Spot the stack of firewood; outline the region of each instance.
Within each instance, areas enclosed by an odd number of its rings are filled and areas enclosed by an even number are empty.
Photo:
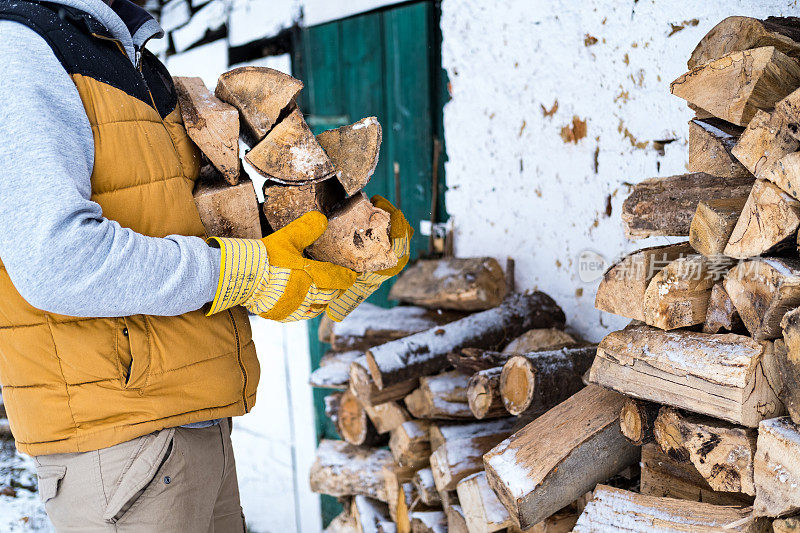
[[[421,262],[398,281],[394,297],[421,307],[400,307],[390,311],[367,308],[341,324],[328,324],[321,333],[336,349],[311,381],[345,390],[330,401],[330,412],[346,442],[323,441],[310,478],[314,490],[348,499],[346,510],[331,527],[331,531],[491,531],[582,532],[631,531],[794,531],[800,527],[800,256],[797,243],[800,211],[800,19],[730,17],[703,37],[689,60],[690,71],[671,84],[672,93],[686,100],[697,115],[689,124],[689,174],[647,180],[635,186],[622,211],[629,236],[684,236],[688,242],[641,249],[608,269],[595,297],[598,308],[633,320],[625,329],[608,334],[595,348],[563,334],[563,313],[543,294],[513,294],[495,307],[459,318],[433,309],[475,311],[486,307],[457,307],[450,302],[468,300],[482,291],[452,284],[445,299],[436,281],[458,274],[453,262]]]
[[[220,77],[213,95],[199,78],[174,78],[180,110],[187,133],[203,154],[204,165],[194,193],[195,202],[208,236],[259,238],[271,231],[281,229],[305,213],[318,210],[328,217],[329,223],[323,235],[306,250],[311,257],[344,266],[361,273],[394,267],[398,263],[389,239],[390,214],[373,206],[362,190],[367,184],[376,168],[382,137],[381,127],[375,117],[368,117],[353,124],[313,135],[295,101],[303,86],[303,82],[276,70],[260,67],[242,67],[227,72]],[[259,206],[252,181],[244,172],[239,153],[239,137],[251,148],[243,158],[266,179],[263,189],[265,203]]]
[[[488,258],[420,260],[400,276],[389,297],[405,304],[388,310],[364,304],[340,324],[324,321],[319,328],[319,339],[333,346],[311,378],[312,386],[341,390],[327,396],[327,411],[344,441],[322,440],[310,477],[312,490],[342,498],[346,510],[331,524],[329,531],[496,531],[516,524],[488,486],[482,455],[520,428],[583,387],[582,377],[594,358],[596,346],[583,344],[564,331],[565,317],[558,305],[544,293],[519,294],[508,290],[505,273],[495,259]],[[549,519],[547,532],[558,524],[573,526],[579,510],[573,506]]]

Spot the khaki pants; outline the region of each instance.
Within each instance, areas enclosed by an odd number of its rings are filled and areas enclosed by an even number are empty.
[[[230,422],[224,419],[219,425],[201,429],[187,428],[167,429],[107,448],[90,452],[36,456],[39,491],[49,517],[58,533],[139,532],[243,533],[245,529],[230,438]]]

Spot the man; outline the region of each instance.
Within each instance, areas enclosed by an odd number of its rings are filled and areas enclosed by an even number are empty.
[[[304,258],[302,250],[323,232],[328,221],[319,213],[308,214],[262,240],[210,238],[208,243],[191,195],[199,170],[199,153],[184,132],[170,75],[144,47],[149,39],[163,35],[155,20],[129,0],[0,1],[0,130],[4,144],[0,157],[0,372],[5,404],[18,449],[35,457],[41,497],[58,532],[143,531],[240,532],[244,530],[231,445],[229,417],[245,414],[254,405],[259,369],[245,308],[266,318],[283,321],[302,320],[325,312],[338,321],[407,263],[411,231],[401,213],[380,197],[373,201],[392,215],[391,237],[400,263],[388,272],[358,274],[341,267]]]

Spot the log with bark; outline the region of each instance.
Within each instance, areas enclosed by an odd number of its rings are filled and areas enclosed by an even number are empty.
[[[383,389],[402,382],[443,370],[448,365],[447,354],[465,347],[488,348],[501,348],[511,339],[528,330],[537,327],[563,327],[565,316],[560,307],[546,294],[539,292],[525,294],[521,293],[511,295],[498,307],[471,315],[451,323],[384,344],[370,349],[366,355],[370,373],[379,389]]]
[[[458,258],[451,257],[437,260],[419,260],[408,268],[400,275],[390,291],[389,298],[403,302],[435,309],[440,308],[467,311],[486,310],[500,305],[506,294],[506,281],[502,268],[496,260],[490,257]]]
[[[704,120],[696,119],[689,121],[688,171],[692,172],[701,172],[720,177],[745,177],[751,174],[734,156],[731,151],[742,132],[742,128],[715,118],[709,118]]]
[[[787,408],[788,414],[795,423],[800,422],[800,307],[785,314],[781,323],[785,344],[776,341],[774,347],[774,354],[783,385],[782,398]]]
[[[664,453],[657,443],[653,442],[642,445],[640,488],[642,494],[660,497],[667,497],[719,505],[751,506],[754,498],[745,494],[721,492],[713,490],[705,479],[697,470],[691,462],[675,460]]]
[[[596,351],[597,345],[579,347],[565,348],[558,350],[535,352],[511,358],[503,367],[500,378],[500,395],[507,411],[515,416],[526,412],[533,417],[540,415],[583,388],[582,375],[591,367]]]
[[[434,422],[430,425],[429,430],[430,446],[433,451],[450,441],[463,441],[479,437],[504,434],[511,434],[514,423],[514,419],[510,417],[505,419],[500,419],[463,424],[459,424],[450,422]]]
[[[705,320],[712,287],[716,276],[721,277],[728,265],[713,263],[701,254],[677,259],[666,266],[652,279],[645,293],[643,306],[646,324],[668,330],[702,324]],[[714,272],[715,267],[722,267],[722,272]]]
[[[382,389],[377,387],[368,370],[366,356],[360,356],[350,364],[350,387],[362,403],[362,405],[370,405],[374,406],[391,401],[401,400],[418,387],[419,380],[416,378],[400,381]]]
[[[360,495],[356,495],[352,500],[350,509],[350,513],[353,517],[355,522],[355,531],[361,533],[372,533],[387,532],[395,529],[388,512],[388,507],[386,503]]]
[[[460,504],[464,512],[467,527],[470,533],[491,533],[515,525],[510,515],[488,484],[485,472],[481,471],[465,478],[458,483],[457,490]]]
[[[632,492],[600,484],[594,491],[594,497],[588,504],[575,525],[574,533],[584,533],[617,530],[623,523],[626,531],[633,533],[650,533],[656,529],[662,532],[684,532],[695,531],[723,533],[732,532],[761,533],[768,525],[764,520],[753,517],[748,508],[715,505],[671,498],[661,498]]]
[[[631,445],[620,432],[618,421],[619,411],[624,401],[624,396],[597,386],[590,385],[538,418],[484,455],[484,460],[488,482],[514,520],[524,529],[531,527],[570,503],[602,481],[607,479],[639,459],[638,447]]]
[[[703,333],[718,333],[722,330],[730,332],[738,332],[744,329],[744,326],[738,312],[724,287],[724,282],[716,282],[712,288],[708,303],[708,308],[703,328]]]
[[[787,56],[771,45],[753,49],[731,52],[719,58],[697,66],[679,77],[670,84],[670,91],[675,95],[719,118],[740,126],[746,126],[758,109],[770,109],[780,100],[800,86],[800,65],[793,59]]]
[[[363,189],[369,181],[377,166],[382,137],[381,125],[375,117],[367,117],[353,124],[322,132],[316,138],[320,145],[328,156],[339,173],[337,177],[348,197]]]
[[[404,423],[412,419],[411,415],[408,412],[399,402],[392,401],[383,403],[376,405],[365,404],[359,401],[379,434],[389,433]],[[350,388],[352,394],[354,394]]]
[[[461,439],[450,439],[440,446],[435,448],[430,458],[431,467],[436,487],[438,491],[456,490],[458,482],[470,475],[484,469],[483,455],[488,452],[504,439],[510,435],[510,431],[506,430],[488,434],[484,434]]]
[[[773,183],[765,180],[757,180],[754,185],[724,250],[725,255],[741,259],[767,254],[785,247],[796,250],[796,233],[800,223],[800,202]]]
[[[423,467],[429,464],[429,459],[431,452],[429,432],[430,421],[424,420],[409,420],[396,428],[392,431],[389,443],[389,447],[395,460],[400,466],[413,467]]]
[[[175,77],[174,80],[182,117],[188,135],[229,184],[238,184],[241,165],[239,154],[239,114],[236,109],[215,97],[206,87],[201,78],[195,77]]]
[[[787,416],[763,421],[759,426],[756,453],[754,463],[754,477],[756,496],[753,511],[756,516],[768,516],[775,517],[796,514],[800,511],[800,493],[797,489],[800,484],[800,430]]]
[[[469,377],[456,371],[420,378],[420,386],[405,398],[405,404],[411,414],[417,418],[452,420],[469,420],[474,418],[468,402],[467,391]]]
[[[477,372],[470,377],[467,390],[468,405],[475,418],[480,419],[507,416],[508,412],[506,410],[500,390],[500,380],[503,367],[495,367]]]
[[[346,390],[349,385],[349,372],[350,366],[355,359],[364,355],[359,351],[347,351],[345,352],[327,352],[322,358],[320,362],[320,367],[313,371],[309,378],[309,384],[313,387],[340,390]]]
[[[448,362],[460,372],[469,375],[485,370],[500,367],[516,354],[476,348],[464,348],[448,354]]]
[[[700,201],[747,196],[753,183],[753,176],[719,177],[700,172],[645,180],[635,185],[630,195],[625,199],[622,209],[622,219],[626,229],[626,235],[630,238],[640,238],[654,236],[688,236],[692,219]]]
[[[386,493],[383,472],[383,468],[394,464],[392,457],[388,450],[353,446],[345,442],[324,439],[320,442],[310,473],[310,485],[312,491],[333,496],[361,495],[387,502],[388,498]]]
[[[241,67],[229,71],[220,76],[215,92],[216,97],[238,109],[245,125],[245,133],[249,133],[250,141],[261,141],[272,128],[286,112],[287,108],[294,108],[294,100],[303,87],[302,82],[277,70],[261,67]]]
[[[744,207],[749,194],[734,198],[705,200],[698,203],[697,209],[692,220],[689,232],[690,243],[695,250],[706,257],[718,256],[722,255]]]
[[[506,354],[523,354],[537,351],[552,350],[579,343],[578,340],[571,335],[557,328],[541,328],[529,330],[510,342],[502,351]]]
[[[636,326],[609,334],[599,344],[595,360],[590,372],[590,381],[634,397],[705,414],[749,427],[756,427],[761,420],[782,414],[784,407],[767,379],[764,360],[769,351],[765,346],[748,337],[732,334],[715,335],[685,331],[667,332],[645,326]]]
[[[208,165],[201,170],[201,177],[196,184],[193,194],[195,204],[207,235],[212,236],[237,238],[258,239],[262,238],[262,233],[257,196],[252,181],[244,174],[240,175],[239,182],[235,185],[230,185],[221,180],[216,178],[219,172]]]
[[[595,307],[600,310],[643,322],[645,318],[643,304],[645,292],[649,283],[656,274],[668,264],[678,258],[693,253],[692,248],[688,242],[677,244],[647,248],[631,253],[607,270],[598,288],[595,301]]]
[[[635,399],[636,398],[627,398],[624,403],[620,411],[619,417],[620,431],[632,444],[640,446],[652,441],[654,437],[653,432],[654,425],[660,406],[654,403]]]
[[[706,480],[712,489],[723,492],[739,492],[750,495],[755,495],[753,480],[753,458],[755,453],[757,432],[753,429],[737,427],[730,424],[702,416],[682,413],[670,407],[662,407],[654,426],[654,433],[656,441],[664,452],[670,457],[679,461],[689,461]]]
[[[785,54],[796,59],[800,57],[800,21],[795,17],[769,17],[763,20],[749,17],[737,16],[731,16],[722,20],[703,37],[693,51],[688,62],[688,67],[691,68],[722,57],[732,52],[767,46],[773,46]]]
[[[430,511],[415,511],[410,514],[411,529],[412,533],[447,533],[447,519],[443,510],[432,510]]]
[[[778,338],[781,334],[780,322],[786,312],[800,305],[800,261],[796,259],[768,258],[760,258],[742,262],[730,270],[724,282],[724,287],[747,329],[756,340],[771,339]]]
[[[338,351],[355,350],[365,350],[384,343],[401,338],[445,324],[464,316],[460,313],[448,311],[431,310],[414,306],[399,306],[388,309],[364,302],[341,322],[326,321],[327,327],[324,331],[321,326],[319,337],[322,342],[330,343],[333,349]]]

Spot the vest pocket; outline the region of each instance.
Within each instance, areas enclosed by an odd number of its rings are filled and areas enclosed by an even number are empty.
[[[118,334],[120,341],[118,345],[121,375],[123,387],[130,389],[142,388],[146,383],[150,365],[150,347],[148,327],[146,317],[138,315],[123,318],[123,325]]]

